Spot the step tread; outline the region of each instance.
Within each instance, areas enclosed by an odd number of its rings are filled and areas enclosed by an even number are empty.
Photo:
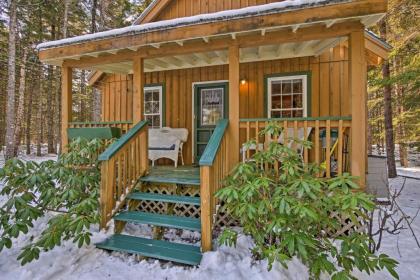
[[[196,186],[200,186],[200,179],[192,178],[184,178],[166,177],[150,175],[146,175],[148,176],[141,177],[140,180],[141,182],[154,183],[159,183],[176,184],[187,185]]]
[[[115,234],[102,242],[95,244],[98,248],[115,251],[119,251],[128,253],[137,254],[147,257],[149,257],[191,265],[197,265],[201,263],[202,254],[200,251],[200,247],[192,245],[168,242],[168,241],[150,239],[119,234]]]
[[[200,206],[200,198],[198,197],[185,196],[173,195],[169,195],[153,193],[137,192],[135,192],[130,194],[126,197],[129,199],[136,200],[158,201],[163,202],[174,203],[178,203],[194,205]]]
[[[146,224],[165,227],[190,230],[197,231],[201,231],[201,224],[200,219],[194,218],[175,216],[171,215],[159,214],[137,211],[127,211],[117,214],[114,218],[114,220],[140,224]]]

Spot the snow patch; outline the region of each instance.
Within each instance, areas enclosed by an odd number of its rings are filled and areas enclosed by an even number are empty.
[[[31,237],[37,235],[44,229],[50,215],[36,221],[33,228],[28,235],[21,235],[18,239],[14,240],[12,249],[4,249],[0,255],[0,274],[2,279],[24,280],[28,279],[35,280],[63,279],[67,280],[116,279],[126,280],[137,279],[153,280],[174,279],[190,280],[197,279],[203,280],[224,279],[232,280],[241,279],[254,279],[258,280],[273,279],[300,280],[309,278],[307,269],[296,257],[288,263],[288,268],[282,267],[279,263],[275,263],[271,271],[267,271],[267,261],[254,261],[249,250],[254,244],[252,238],[240,233],[236,247],[218,246],[214,239],[214,251],[205,253],[200,266],[193,268],[152,259],[140,260],[133,255],[115,252],[111,253],[95,248],[94,243],[102,241],[112,234],[112,228],[107,232],[99,231],[97,227],[92,227],[92,244],[79,249],[76,244],[68,241],[48,252],[42,252],[39,260],[26,265],[22,267],[16,259],[24,245],[28,243]],[[397,270],[401,279],[408,280],[420,279],[420,249],[416,247],[410,231],[406,230],[397,236],[385,234],[380,253],[385,253],[398,260],[400,264]],[[406,179],[406,186],[399,199],[401,207],[409,214],[414,216],[420,204],[420,184],[418,180]],[[176,242],[200,245],[200,233],[172,229],[165,232],[163,239]],[[127,225],[124,233],[137,236],[150,237],[152,233],[152,227],[146,226]],[[386,270],[369,276],[363,273],[355,272],[357,279],[366,279],[381,280],[392,279]],[[404,181],[402,177],[390,181],[391,188],[396,190],[400,189]],[[420,236],[420,219],[418,216],[413,225],[414,231]],[[40,161],[55,158],[51,155],[42,158],[31,156],[25,158]],[[0,196],[0,206],[5,198]],[[0,161],[0,168],[4,164]],[[0,190],[2,185],[0,181]]]

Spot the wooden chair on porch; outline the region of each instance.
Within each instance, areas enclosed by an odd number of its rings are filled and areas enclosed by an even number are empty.
[[[183,151],[183,144],[187,141],[188,137],[188,130],[184,128],[175,128],[165,127],[161,129],[149,129],[149,158],[152,162],[152,166],[155,166],[155,161],[162,158],[166,158],[171,160],[174,162],[174,166],[177,167],[179,157],[181,157],[181,162],[184,166]]]
[[[248,146],[245,144],[243,144],[240,152],[241,152],[242,156],[242,160],[244,163],[247,159],[247,155],[246,155],[248,150],[255,152],[258,148],[258,152],[264,150],[264,145],[263,143],[259,143],[257,144],[253,144]],[[295,138],[294,133],[294,128],[288,128],[287,131],[287,135],[286,137],[286,133],[282,132],[278,138],[277,142],[283,145],[285,141],[285,137],[287,139],[293,139]],[[302,141],[307,141],[312,131],[312,127],[308,127],[307,130],[307,134],[305,138],[304,133],[304,129],[302,128],[298,128],[297,130],[297,134],[296,139]],[[294,143],[294,141],[289,141],[287,145],[288,145],[289,148],[293,148],[297,150],[299,154],[302,158],[303,160],[303,151],[304,151],[302,143],[296,142],[298,143]]]

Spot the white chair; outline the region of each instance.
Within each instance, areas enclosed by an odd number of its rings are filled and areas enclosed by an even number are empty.
[[[251,151],[257,151],[257,145],[258,147],[258,151],[263,151],[264,149],[264,144],[260,143],[257,144],[259,145],[253,144],[252,144],[248,146],[244,143],[241,148],[240,151],[242,155],[242,162],[244,162],[248,159],[246,159],[246,154],[248,150]]]
[[[247,147],[244,143],[240,151],[242,155],[242,160],[244,163],[247,159],[246,158],[246,153],[248,150],[251,151],[257,151],[257,145],[253,144]],[[307,134],[305,139],[304,134],[304,128],[298,128],[297,131],[297,139],[302,140],[300,141],[307,140],[312,130],[312,126],[307,128]],[[301,143],[295,143],[296,150],[297,150],[299,154],[303,159],[303,150],[304,150]],[[292,138],[293,140],[294,136],[294,128],[288,128],[287,133],[287,137],[288,139]],[[285,135],[283,131],[278,138],[278,143],[283,144],[284,144],[284,139]],[[258,151],[262,151],[264,148],[264,144],[260,143],[258,145]],[[293,141],[289,141],[288,145],[289,149],[293,147]]]
[[[181,164],[184,165],[183,152],[183,144],[187,142],[188,138],[188,130],[185,128],[175,128],[166,127],[162,128],[163,131],[168,130],[170,130],[171,134],[178,138],[181,142],[180,143],[179,150],[179,154],[181,158]]]
[[[304,128],[298,128],[297,131],[297,135],[296,139],[303,141],[307,140],[307,139],[311,133],[312,129],[312,127],[307,127],[307,134],[305,138],[304,135]],[[303,156],[303,146],[300,142],[289,141],[288,144],[288,148],[292,148],[295,143],[295,145],[296,149],[302,158]],[[294,139],[295,137],[294,132],[294,128],[288,128],[287,131],[287,138],[290,139]],[[283,144],[284,144],[284,140],[285,134],[283,131],[279,136],[278,143]]]
[[[155,161],[161,158],[166,158],[173,161],[176,168],[178,165],[178,160],[180,153],[181,155],[182,166],[184,163],[182,153],[183,143],[187,142],[188,136],[188,130],[183,128],[179,128],[175,129],[167,127],[160,129],[149,129],[149,158],[152,162],[152,166],[154,166]]]

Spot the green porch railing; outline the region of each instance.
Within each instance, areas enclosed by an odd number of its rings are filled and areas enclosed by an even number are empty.
[[[244,118],[240,119],[240,122],[254,122],[259,121],[257,122],[270,121],[286,121],[290,122],[295,121],[329,121],[341,121],[339,120],[347,121],[351,121],[353,117],[349,116],[328,116],[324,117],[305,117],[285,118]]]
[[[138,132],[142,130],[149,123],[145,120],[138,123],[125,134],[115,142],[110,145],[101,155],[100,153],[98,160],[100,161],[104,161],[108,160],[124,147],[125,144],[127,143],[136,136]]]
[[[352,129],[351,116],[327,116],[323,117],[309,117],[287,118],[248,118],[240,119],[240,139],[244,140],[241,144],[242,161],[248,161],[255,152],[265,149],[273,140],[271,135],[260,136],[260,132],[264,130],[270,122],[274,122],[282,129],[279,138],[275,140],[281,143],[285,143],[296,150],[301,154],[304,164],[313,163],[325,165],[325,177],[330,178],[332,175],[350,171],[349,146],[349,137]],[[309,141],[312,143],[311,152],[299,142],[294,142],[286,139],[296,139]],[[255,140],[256,144],[248,148],[243,144],[251,140]],[[274,168],[277,168],[276,162]]]
[[[213,163],[220,146],[224,135],[226,130],[228,126],[228,122],[230,122],[226,119],[223,119],[218,122],[214,131],[212,135],[209,140],[204,152],[201,157],[199,163],[200,166],[211,166]]]
[[[137,185],[138,179],[146,173],[148,169],[148,122],[144,120],[138,123],[119,139],[108,147],[98,158],[101,163],[101,175],[100,198],[101,220],[100,227],[105,228],[115,213],[117,213],[121,207],[125,205],[125,201],[126,197],[132,190]]]
[[[201,216],[201,245],[203,252],[211,250],[212,244],[212,232],[214,223],[213,218],[216,213],[216,204],[215,193],[222,187],[222,180],[226,177],[230,170],[228,155],[228,146],[229,142],[228,135],[226,132],[229,122],[226,118],[219,121],[213,133],[199,162],[200,168],[200,194]]]
[[[107,121],[105,122],[69,122],[69,125],[76,126],[90,126],[88,125],[95,126],[99,126],[104,125],[102,126],[111,125],[127,124],[131,124],[134,122],[130,121]]]
[[[69,122],[67,126],[71,129],[76,128],[78,129],[83,128],[104,128],[108,127],[113,128],[118,128],[120,129],[122,134],[124,134],[132,127],[133,123],[132,121],[128,120],[124,121],[120,121],[90,122]]]

